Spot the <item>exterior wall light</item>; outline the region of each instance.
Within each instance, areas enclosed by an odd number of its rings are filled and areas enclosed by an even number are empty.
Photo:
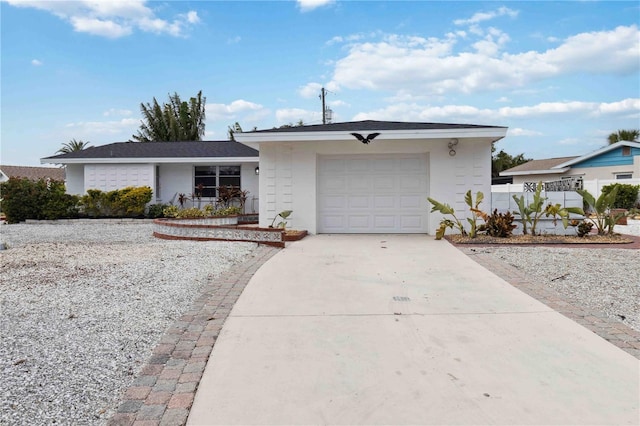
[[[455,156],[456,155],[456,151],[455,148],[459,142],[458,139],[453,138],[455,139],[451,139],[448,144],[449,151],[449,155],[451,156]]]
[[[255,175],[259,175],[259,167],[255,167]]]

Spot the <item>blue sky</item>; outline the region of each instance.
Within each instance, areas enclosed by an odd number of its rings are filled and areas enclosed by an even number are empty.
[[[334,114],[334,122],[366,119],[480,124],[509,126],[508,136],[497,145],[499,149],[533,158],[580,155],[605,145],[608,134],[619,129],[640,128],[640,6],[637,1],[621,2],[384,2],[307,0],[271,2],[145,1],[1,1],[1,164],[38,165],[40,158],[52,155],[72,137],[96,145],[129,140],[140,126],[140,102],[163,101],[174,91],[186,99],[201,90],[207,99],[206,140],[225,140],[227,127],[238,121],[245,130],[267,128],[302,120],[307,124],[321,123],[320,87],[328,88],[327,102]]]

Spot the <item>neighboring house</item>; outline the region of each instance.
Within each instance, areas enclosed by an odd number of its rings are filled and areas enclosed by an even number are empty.
[[[427,197],[449,204],[463,217],[469,212],[463,200],[466,191],[482,191],[489,201],[491,190],[491,143],[506,137],[507,127],[474,125],[373,121],[360,121],[236,133],[235,140],[260,150],[260,226],[268,226],[278,213],[285,210],[294,211],[287,221],[290,227],[316,233],[435,233],[442,216],[438,213],[431,213]],[[366,145],[351,134],[357,133],[365,137],[375,133],[379,134]]]
[[[152,188],[155,203],[177,203],[179,193],[188,195],[199,192],[197,186],[202,185],[202,204],[216,199],[218,186],[234,186],[250,192],[244,210],[249,213],[257,211],[258,189],[258,151],[239,143],[231,141],[190,141],[188,142],[126,142],[90,147],[79,151],[42,158],[41,163],[65,164],[66,168],[68,193],[82,195],[89,189],[108,191],[131,186],[148,186]]]
[[[580,177],[584,180],[605,179],[635,179],[640,178],[640,143],[636,142],[621,141],[581,156],[554,158],[538,160],[534,160],[501,172],[499,176],[512,176],[514,185],[526,182],[551,181],[574,177]]]
[[[10,177],[19,178],[26,178],[32,180],[46,179],[48,178],[53,180],[64,181],[65,179],[65,170],[61,168],[47,167],[16,166],[5,165],[0,165],[0,182],[8,181]]]

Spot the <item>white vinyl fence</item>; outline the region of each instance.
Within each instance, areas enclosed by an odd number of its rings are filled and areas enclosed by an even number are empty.
[[[518,226],[514,231],[515,235],[522,232],[522,226],[519,214],[513,213],[519,210],[513,196],[519,197],[524,195],[525,199],[525,206],[533,201],[534,193],[529,191],[525,192],[524,188],[525,184],[503,184],[501,185],[492,185],[491,204],[491,211],[496,209],[500,212],[512,212],[516,218],[515,224]],[[576,192],[572,190],[562,191],[548,191],[542,190],[542,196],[548,198],[545,202],[545,206],[549,204],[559,204],[565,207],[583,207],[582,197]],[[631,179],[617,180],[609,179],[605,180],[599,179],[582,182],[583,187],[597,199],[600,195],[603,187],[615,183],[636,185],[640,184],[640,179]],[[547,218],[543,214],[536,231],[543,234],[553,234],[576,235],[576,229],[570,226],[565,230],[559,219],[554,226],[552,218]],[[578,215],[571,215],[570,219],[583,219],[583,217]],[[569,183],[569,181],[559,181],[564,184]]]
[[[640,179],[622,179],[618,180],[612,179],[596,179],[594,180],[587,180],[583,181],[583,188],[588,191],[596,198],[600,197],[602,187],[615,183],[636,185],[640,184]],[[492,185],[491,194],[504,192],[513,193],[522,193],[524,184],[503,184],[499,185]]]

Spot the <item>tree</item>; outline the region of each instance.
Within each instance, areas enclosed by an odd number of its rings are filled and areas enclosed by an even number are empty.
[[[228,126],[228,136],[229,140],[234,141],[235,141],[235,136],[234,138],[235,133],[242,133],[243,131],[242,127],[241,126],[237,121],[233,126]]]
[[[141,111],[143,118],[138,134],[132,136],[133,140],[141,142],[200,141],[204,135],[205,127],[205,108],[206,98],[202,97],[202,91],[199,91],[196,97],[190,98],[189,102],[181,101],[180,96],[176,93],[169,95],[169,101],[161,106],[154,97],[152,103],[141,103]]]
[[[65,154],[69,153],[83,150],[89,147],[90,143],[89,141],[85,142],[81,140],[72,139],[67,143],[63,143],[62,148],[57,151],[57,153]]]
[[[507,153],[503,150],[501,150],[496,154],[492,154],[492,177],[498,177],[501,172],[508,169],[525,163],[532,160],[531,159],[525,158],[523,153],[516,156],[512,156]]]
[[[609,144],[613,144],[622,141],[637,141],[640,136],[640,130],[636,129],[631,129],[629,130],[619,130],[616,132],[612,133],[608,136],[608,140]]]

